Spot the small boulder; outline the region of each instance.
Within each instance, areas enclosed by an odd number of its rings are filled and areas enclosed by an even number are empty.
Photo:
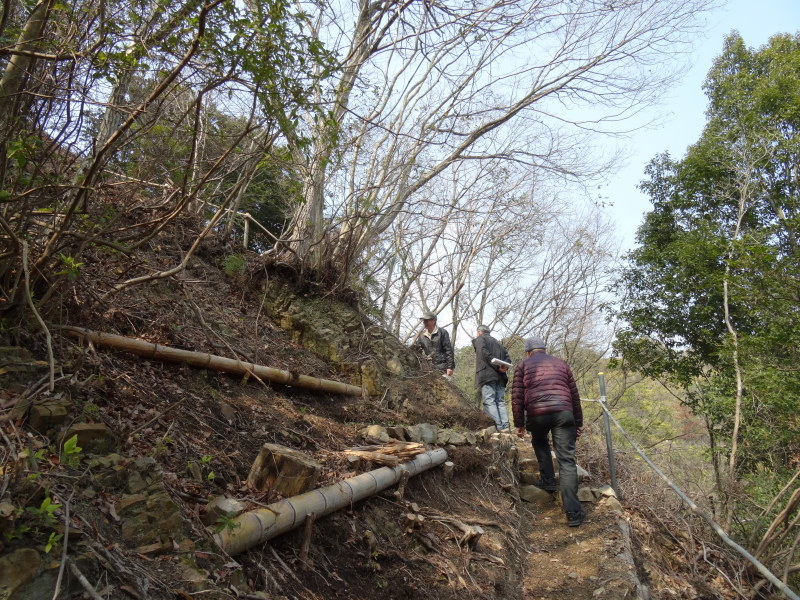
[[[402,360],[396,355],[389,357],[385,364],[387,368],[392,374],[397,376],[403,374],[404,369],[402,364]]]
[[[462,432],[450,429],[440,430],[438,437],[438,445],[450,444],[454,446],[461,446],[469,444],[466,434],[462,433]]]
[[[19,588],[36,577],[42,569],[42,560],[38,552],[31,548],[22,548],[0,557],[0,598],[9,598]]]
[[[435,444],[438,437],[438,426],[426,423],[419,424],[406,427],[406,433],[409,440],[412,441],[427,444]]]
[[[178,561],[178,563],[175,567],[177,574],[181,581],[181,587],[191,592],[201,593],[206,590],[209,586],[206,572],[201,569],[191,560],[185,558]]]
[[[533,503],[543,507],[549,506],[554,500],[552,493],[539,488],[533,485],[523,485],[519,487],[519,494],[521,499],[527,502]]]
[[[116,509],[121,521],[121,534],[124,541],[131,547],[149,546],[158,542],[165,542],[169,539],[179,540],[186,537],[182,515],[179,509],[165,491],[151,494],[140,494],[125,496],[117,503]]]
[[[0,533],[10,530],[14,524],[17,512],[16,507],[8,501],[0,502]]]
[[[138,494],[124,495],[115,503],[115,513],[120,516],[125,516],[128,514],[133,514],[145,506],[147,501],[147,495],[139,493]]]
[[[614,490],[610,485],[607,484],[593,490],[595,494],[599,496],[606,497],[612,497],[616,498],[618,496]]]
[[[132,546],[137,546],[153,543],[158,539],[151,527],[151,523],[155,517],[146,513],[138,513],[122,518],[120,533],[124,542]]]
[[[221,518],[231,518],[237,516],[245,511],[246,507],[243,503],[235,499],[229,498],[225,496],[217,496],[209,502],[201,519],[204,524],[208,526],[215,524]]]
[[[129,471],[127,477],[127,485],[129,494],[135,494],[147,489],[149,489],[155,485],[155,489],[160,489],[162,473],[153,457],[138,457],[131,462],[126,461]]]
[[[496,426],[492,425],[478,432],[477,436],[481,439],[485,441],[489,440],[493,434],[498,433],[498,430]]]
[[[383,426],[377,425],[370,425],[361,431],[362,435],[367,438],[375,439],[381,442],[388,442],[391,438],[387,431]]]
[[[445,446],[451,443],[450,441],[453,431],[449,429],[443,429],[438,431],[436,443],[439,446]]]
[[[360,365],[361,381],[361,386],[366,390],[368,395],[372,396],[376,396],[380,395],[384,382],[377,365],[373,360],[367,360]]]
[[[228,404],[224,402],[219,403],[220,412],[223,418],[231,425],[236,419],[237,415],[237,411],[233,407]]]
[[[85,454],[106,454],[116,449],[117,444],[115,437],[111,431],[105,424],[99,423],[76,423],[69,428],[64,435],[63,440],[69,440],[73,435],[77,435],[77,444]]]
[[[390,426],[386,428],[387,434],[392,438],[401,441],[406,441],[406,434],[405,427],[401,426]]]
[[[619,515],[620,515],[624,512],[621,504],[617,498],[612,496],[602,498],[599,505],[606,509]]]
[[[63,425],[66,420],[67,414],[67,407],[65,403],[61,402],[48,402],[46,403],[33,405],[30,410],[28,422],[29,427],[33,430],[45,434]]]

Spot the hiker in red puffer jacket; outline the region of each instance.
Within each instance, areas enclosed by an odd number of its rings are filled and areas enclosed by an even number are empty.
[[[558,461],[562,503],[569,526],[576,527],[584,520],[585,514],[577,497],[578,485],[577,468],[575,460],[575,443],[582,433],[583,419],[579,393],[571,369],[563,360],[545,353],[545,343],[541,338],[531,337],[525,340],[524,347],[527,358],[516,366],[512,387],[512,404],[513,420],[519,437],[523,437],[526,428],[532,435],[532,443],[539,465],[541,479],[535,485],[549,491],[555,491],[557,487],[551,454],[549,436],[553,438],[553,447]]]

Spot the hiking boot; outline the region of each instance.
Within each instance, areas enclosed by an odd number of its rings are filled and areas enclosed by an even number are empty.
[[[557,490],[557,484],[554,482],[546,482],[540,479],[534,482],[533,485],[543,490],[553,492]]]
[[[570,512],[566,512],[567,522],[568,526],[573,527],[577,527],[581,525],[584,520],[586,515],[584,511],[580,510],[581,511]]]

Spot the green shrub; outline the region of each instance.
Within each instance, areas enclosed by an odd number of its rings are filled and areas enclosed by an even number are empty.
[[[239,254],[233,254],[226,257],[223,261],[223,271],[227,276],[231,277],[236,275],[242,271],[246,263],[245,257]]]

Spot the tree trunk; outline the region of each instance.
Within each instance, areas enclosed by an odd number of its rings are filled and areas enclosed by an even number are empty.
[[[30,69],[34,59],[31,55],[20,53],[28,53],[35,50],[36,43],[44,38],[44,32],[53,0],[40,0],[34,7],[22,30],[0,81],[0,114],[7,123],[15,116],[13,106],[21,90],[24,76]]]

